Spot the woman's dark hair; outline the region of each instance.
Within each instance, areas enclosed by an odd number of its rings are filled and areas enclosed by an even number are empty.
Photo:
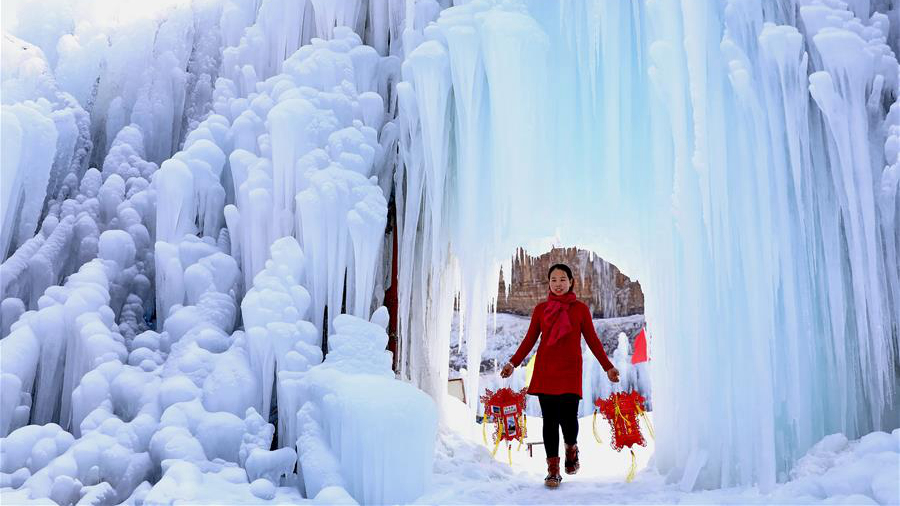
[[[558,263],[551,266],[548,271],[548,280],[550,279],[551,275],[554,270],[561,270],[566,273],[567,276],[571,283],[569,291],[570,292],[574,290],[574,277],[572,271],[566,264]]]

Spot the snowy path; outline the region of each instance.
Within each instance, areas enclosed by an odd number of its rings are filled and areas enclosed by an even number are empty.
[[[502,444],[495,458],[491,458],[490,450],[482,441],[480,425],[472,423],[467,430],[457,424],[455,431],[442,431],[436,447],[435,473],[430,491],[416,502],[422,504],[486,504],[503,503],[526,504],[585,504],[639,502],[672,502],[674,494],[680,494],[674,486],[665,486],[662,477],[651,471],[639,472],[632,483],[625,482],[630,459],[628,452],[617,453],[609,446],[609,429],[606,421],[598,418],[598,426],[603,443],[598,445],[592,434],[592,417],[580,418],[579,441],[581,465],[579,473],[573,476],[563,474],[563,482],[558,490],[544,488],[543,479],[546,474],[545,452],[542,446],[534,446],[534,456],[530,458],[524,444],[519,452],[513,445],[512,454],[513,465],[509,467],[506,447]],[[542,418],[529,417],[527,441],[541,441]],[[638,447],[636,451],[638,471],[645,468],[653,450],[652,438],[646,447]]]
[[[681,492],[677,482],[667,484],[665,478],[648,465],[654,448],[654,440],[649,438],[647,446],[635,449],[638,473],[631,483],[625,482],[630,456],[627,452],[617,453],[609,446],[609,426],[605,420],[598,419],[598,427],[603,443],[598,445],[591,432],[592,417],[581,417],[578,441],[581,452],[581,469],[576,476],[564,475],[560,489],[546,489],[542,483],[546,472],[544,449],[536,445],[533,458],[528,456],[525,446],[518,453],[513,446],[513,466],[509,465],[505,446],[500,448],[495,458],[491,457],[489,448],[483,443],[479,424],[466,424],[460,404],[451,401],[453,413],[452,428],[442,429],[436,445],[434,473],[428,492],[417,500],[417,504],[832,504],[895,504],[889,483],[879,483],[897,475],[900,446],[900,428],[892,434],[872,433],[860,440],[848,442],[841,434],[828,436],[813,448],[798,464],[795,480],[778,486],[769,494],[762,494],[754,487],[722,489],[692,492]],[[541,440],[541,418],[531,416],[528,421],[529,441]],[[874,501],[872,495],[886,500]]]

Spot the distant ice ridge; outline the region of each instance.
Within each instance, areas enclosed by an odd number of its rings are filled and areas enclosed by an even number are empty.
[[[397,90],[403,130],[400,146],[404,163],[397,179],[401,274],[400,332],[402,373],[438,399],[445,395],[443,368],[448,313],[458,289],[464,332],[480,331],[499,267],[519,245],[538,252],[555,243],[593,250],[640,281],[645,294],[648,329],[657,337],[652,354],[667,364],[653,369],[658,435],[656,465],[687,488],[757,484],[764,491],[787,479],[792,464],[825,435],[840,431],[851,437],[900,425],[897,343],[900,339],[900,291],[897,146],[898,96],[897,27],[865,2],[805,0],[780,7],[754,1],[614,3],[614,2],[475,1],[445,9],[408,53]],[[476,389],[483,335],[473,333],[469,346],[469,388]]]

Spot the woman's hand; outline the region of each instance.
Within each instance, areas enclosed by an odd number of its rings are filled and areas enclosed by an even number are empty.
[[[611,382],[616,383],[619,381],[619,371],[614,367],[606,371],[608,377]]]
[[[514,371],[514,367],[511,363],[507,362],[502,368],[500,374],[501,378],[507,378],[512,375],[513,371]]]

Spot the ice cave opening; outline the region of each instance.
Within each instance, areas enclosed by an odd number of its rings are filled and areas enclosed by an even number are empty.
[[[520,365],[509,378],[501,378],[500,371],[525,339],[536,306],[547,298],[550,265],[564,264],[572,270],[575,295],[588,307],[593,329],[606,355],[620,374],[619,383],[610,382],[588,344],[589,331],[580,340],[581,356],[579,384],[582,398],[574,414],[578,418],[581,461],[585,470],[579,478],[588,480],[620,478],[626,472],[628,449],[621,456],[614,451],[610,426],[601,413],[594,414],[596,398],[608,399],[613,392],[636,392],[642,396],[642,408],[646,413],[635,417],[641,426],[642,440],[636,447],[636,471],[645,467],[652,454],[654,439],[651,419],[653,415],[650,370],[657,357],[649,357],[651,337],[645,330],[644,297],[640,284],[593,252],[576,248],[555,247],[543,253],[518,249],[507,272],[501,269],[499,284],[492,292],[484,346],[478,366],[478,385],[469,407],[461,405],[469,400],[465,387],[473,376],[467,373],[468,330],[464,325],[466,310],[455,298],[450,337],[450,366],[447,405],[448,417],[453,428],[483,444],[502,462],[509,461],[515,469],[525,468],[539,471],[544,464],[544,418],[537,396],[525,396],[524,417],[517,413],[518,422],[508,422],[513,428],[512,436],[520,436],[522,444],[495,444],[497,428],[491,414],[485,419],[484,397],[505,387],[517,393],[524,391],[534,373],[538,346],[536,341],[524,354]],[[475,411],[474,425],[470,409]]]

